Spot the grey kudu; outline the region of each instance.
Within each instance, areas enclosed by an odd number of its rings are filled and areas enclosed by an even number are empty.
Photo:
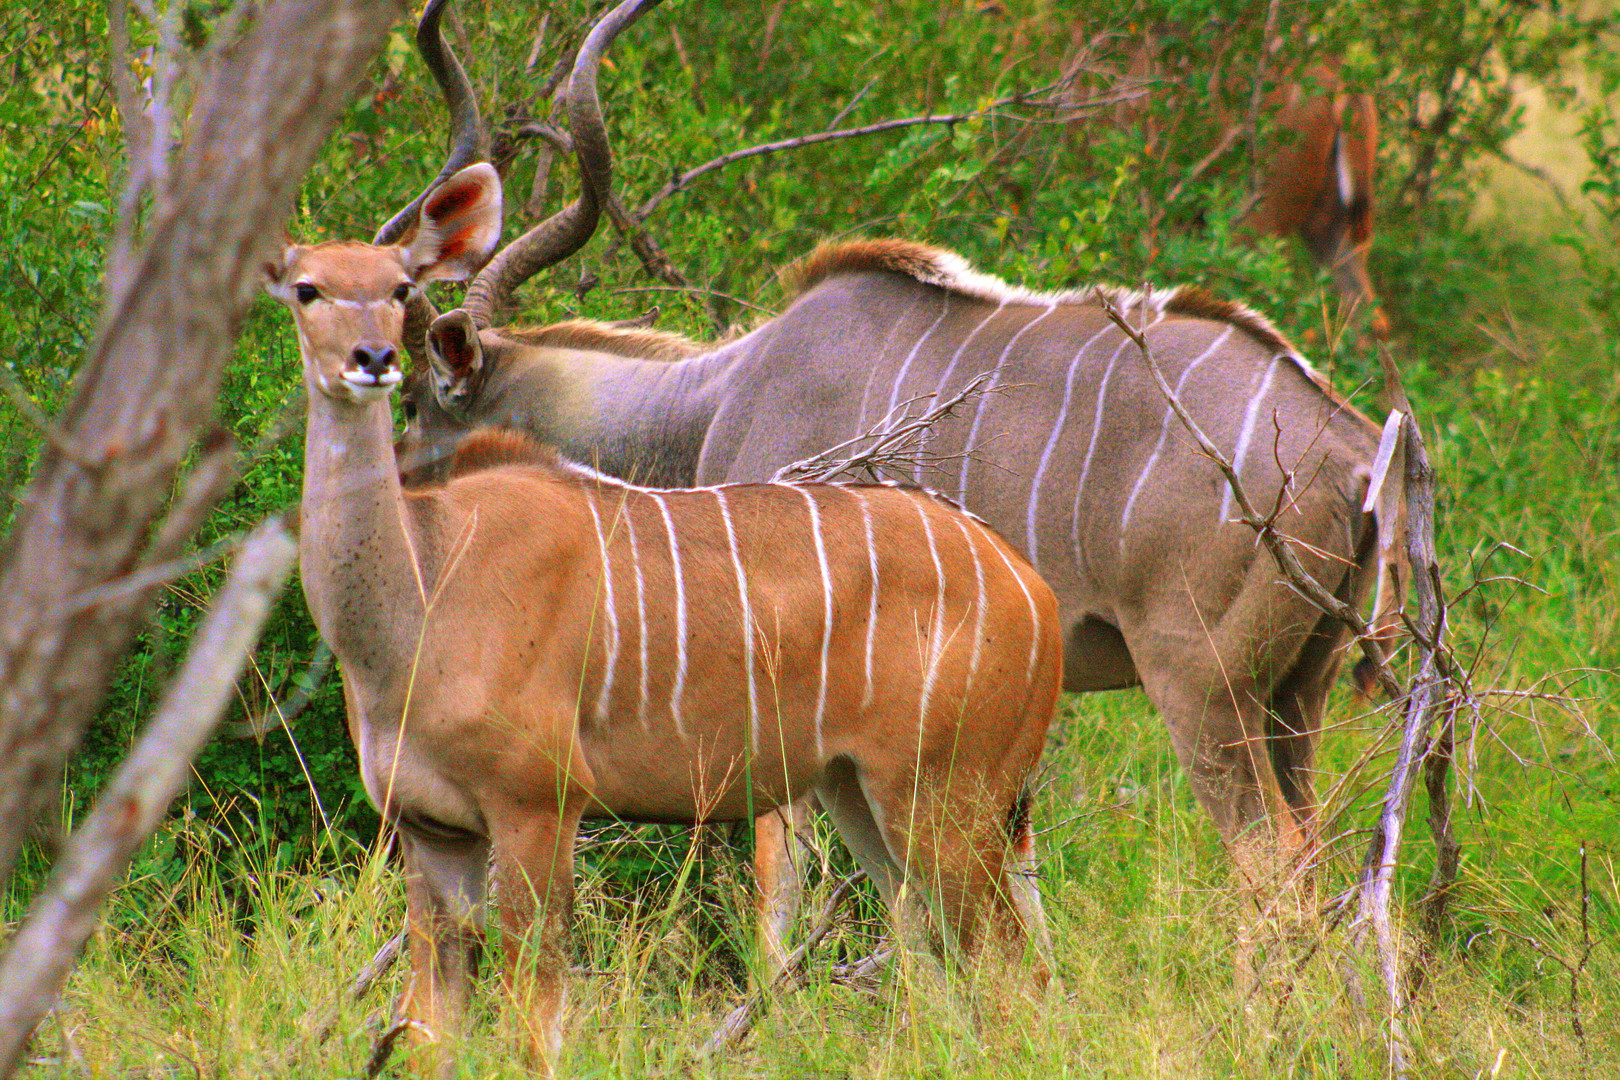
[[[447,483],[407,492],[396,469],[389,395],[399,384],[407,312],[429,280],[463,278],[487,260],[500,235],[500,183],[490,165],[462,168],[426,194],[407,243],[290,245],[266,271],[266,289],[294,315],[309,402],[300,552],[305,599],[341,667],[348,720],[368,795],[398,832],[406,870],[411,977],[401,1008],[416,1037],[441,1044],[425,1061],[447,1074],[455,1063],[442,1039],[458,1029],[481,936],[488,866],[504,931],[507,985],[541,1066],[550,1073],[559,1055],[574,838],[582,816],[644,821],[738,820],[814,791],[910,936],[948,943],[996,999],[1045,980],[1041,961],[1024,966],[1028,932],[1042,929],[1037,897],[1007,866],[1030,855],[1027,785],[1056,705],[1063,661],[1054,595],[1032,568],[987,526],[925,492],[896,485],[739,484],[675,491],[635,486],[568,462],[516,433],[486,432],[465,441]],[[603,50],[648,4],[632,0],[604,16],[580,48],[569,95],[575,133],[601,127],[594,77]]]
[[[1139,350],[1103,311],[1106,296],[1140,327],[1173,388],[1207,434],[1228,451],[1255,506],[1274,507],[1306,570],[1340,598],[1355,602],[1396,574],[1390,542],[1399,514],[1366,510],[1380,435],[1262,315],[1190,288],[1139,294],[1101,288],[1036,293],[976,272],[951,252],[896,239],[823,247],[797,268],[798,293],[786,310],[735,341],[708,347],[668,334],[580,321],[527,331],[491,325],[517,283],[582,246],[611,187],[611,161],[605,139],[573,133],[583,179],[576,230],[561,244],[518,239],[476,278],[461,308],[436,317],[424,338],[413,338],[402,467],[430,477],[469,428],[486,423],[523,430],[606,473],[671,487],[769,479],[781,468],[880,426],[919,395],[950,395],[984,372],[995,386],[930,431],[915,481],[949,495],[986,520],[1032,562],[1059,598],[1066,689],[1081,692],[1141,685],[1162,715],[1195,794],[1233,853],[1241,879],[1257,884],[1308,858],[1314,842],[1313,762],[1327,698],[1348,634],[1287,585],[1252,529],[1238,520],[1232,489],[1175,418]],[[779,820],[758,822],[760,878],[791,886],[791,874],[767,864],[783,843]],[[441,80],[455,116],[477,116],[456,79]]]

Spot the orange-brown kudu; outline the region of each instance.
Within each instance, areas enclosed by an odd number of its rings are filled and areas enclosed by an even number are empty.
[[[680,491],[638,487],[563,461],[516,435],[485,434],[466,441],[448,483],[406,492],[395,465],[389,394],[398,385],[406,311],[426,281],[463,278],[492,252],[500,229],[500,183],[488,164],[463,169],[428,194],[408,243],[292,245],[267,273],[267,288],[295,317],[309,401],[300,562],[308,608],[341,665],[349,725],[368,795],[398,833],[406,866],[411,977],[403,1012],[430,1041],[457,1031],[477,950],[489,863],[506,943],[506,983],[547,1071],[558,1056],[574,838],[582,817],[671,823],[745,819],[814,791],[911,937],[924,919],[906,902],[919,891],[931,899],[946,938],[972,971],[988,963],[998,979],[1045,980],[1038,958],[1019,975],[1029,931],[1039,929],[1038,898],[1008,873],[1008,856],[1028,856],[1027,784],[1055,707],[1063,661],[1053,593],[1019,555],[984,524],[918,489],[890,485],[732,484]],[[595,66],[604,47],[638,10],[628,3],[606,17],[582,47],[571,95],[593,105]]]

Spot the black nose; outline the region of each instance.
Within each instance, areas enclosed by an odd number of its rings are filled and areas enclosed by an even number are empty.
[[[387,372],[394,364],[396,353],[391,345],[380,343],[363,343],[355,346],[352,355],[353,362],[368,375],[377,378]]]

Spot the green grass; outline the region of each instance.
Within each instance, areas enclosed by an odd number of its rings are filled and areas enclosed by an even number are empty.
[[[1375,270],[1399,329],[1394,346],[1440,476],[1440,542],[1452,642],[1480,694],[1481,712],[1462,717],[1455,788],[1464,861],[1451,912],[1411,1015],[1414,1076],[1600,1079],[1620,1075],[1620,319],[1592,308],[1587,274],[1594,259],[1616,259],[1585,220],[1565,228],[1587,263],[1562,256],[1546,235],[1521,235],[1499,222],[1391,227],[1380,235]],[[1272,958],[1264,992],[1247,1000],[1233,988],[1239,906],[1227,858],[1197,806],[1160,723],[1138,691],[1070,698],[1054,731],[1037,804],[1044,890],[1059,989],[1004,1030],[978,1030],[964,990],[940,991],[938,974],[924,961],[896,974],[877,997],[828,983],[829,965],[869,951],[881,931],[868,894],[813,964],[816,980],[773,1007],[740,1049],[705,1064],[690,1056],[712,1027],[741,998],[751,937],[745,865],[691,851],[684,833],[633,835],[582,859],[575,982],[564,1070],[573,1077],[1383,1077],[1381,1021],[1347,994],[1345,970],[1361,971],[1361,984],[1375,998],[1378,987],[1342,928],[1315,941],[1306,935]],[[335,805],[336,834],[311,827],[294,850],[289,822],[320,822],[302,778],[346,770],[339,725],[299,728],[298,752],[273,739],[249,754],[244,743],[212,751],[242,767],[231,772],[203,763],[235,788],[192,793],[200,817],[177,815],[138,859],[23,1073],[30,1078],[357,1076],[404,976],[397,969],[360,1003],[343,1003],[342,987],[395,931],[403,916],[403,888],[395,865],[355,845]],[[1340,690],[1324,742],[1318,791],[1331,795],[1321,896],[1339,893],[1354,880],[1386,766],[1390,719]],[[286,393],[291,347],[284,327],[252,320],[227,419],[249,437]],[[462,1075],[528,1076],[499,1008],[499,978],[482,975]],[[984,268],[1013,277],[1086,271],[1115,246],[1090,251],[1054,228]],[[262,461],[217,530],[253,520],[296,497],[296,454],[286,443]],[[1416,952],[1418,910],[1433,857],[1420,793],[1410,823],[1396,904],[1405,949]],[[717,216],[683,237],[688,269],[706,252],[729,267],[737,241]],[[133,667],[119,726],[99,736],[122,745],[163,666]],[[267,689],[280,693],[308,650],[307,632],[289,633],[265,663]],[[1377,372],[1370,350],[1351,342],[1323,359],[1348,390]],[[790,256],[808,248],[816,220],[776,223],[749,242],[778,244]],[[191,624],[166,603],[153,633],[160,655],[177,650]],[[66,376],[43,361],[18,365],[31,388],[43,394]],[[36,858],[6,898],[7,919],[44,871]],[[1262,305],[1285,321],[1310,305],[1287,294]],[[307,1029],[330,1012],[338,1017],[333,1036],[317,1045]],[[75,256],[73,282],[93,291],[88,255]],[[906,212],[932,216],[934,196],[923,191]]]
[[[1247,1000],[1233,988],[1233,931],[1238,905],[1225,860],[1144,698],[1135,692],[1070,699],[1044,769],[1039,816],[1044,888],[1060,989],[1005,1028],[977,1028],[964,989],[939,990],[941,975],[928,960],[914,961],[875,996],[827,983],[829,963],[870,951],[879,929],[870,902],[822,947],[813,986],[776,1004],[738,1051],[695,1065],[691,1053],[742,995],[742,975],[734,960],[748,936],[745,870],[705,855],[659,895],[633,893],[597,872],[582,875],[576,930],[578,966],[565,1053],[568,1076],[1369,1077],[1384,1075],[1379,1025],[1348,998],[1340,972],[1360,965],[1343,932],[1318,939],[1321,949],[1296,979],[1271,966],[1266,991]],[[202,855],[189,861],[178,887],[137,879],[118,895],[108,929],[95,939],[57,1015],[41,1031],[31,1076],[336,1076],[357,1074],[404,975],[397,968],[360,1004],[340,1003],[341,989],[401,923],[403,886],[387,860],[353,853],[326,874],[243,865],[230,876]],[[1580,1009],[1571,1013],[1567,971],[1582,950],[1576,852],[1547,841],[1563,827],[1548,822],[1591,750],[1577,749],[1555,771],[1528,770],[1515,785],[1492,783],[1490,798],[1461,822],[1467,849],[1453,928],[1446,934],[1408,1026],[1420,1076],[1603,1077],[1620,1070],[1620,973],[1612,817],[1589,855],[1591,958],[1579,981]],[[465,1077],[524,1076],[509,1018],[499,1015],[500,980],[485,970],[462,1063]],[[1334,703],[1342,725],[1329,739],[1325,781],[1355,768],[1356,749],[1372,744],[1385,722],[1346,696]],[[1420,819],[1409,847],[1401,910],[1410,913],[1428,866]],[[1324,896],[1349,883],[1360,844],[1349,838],[1324,872]],[[1502,714],[1488,718],[1505,743],[1534,744],[1525,723]],[[177,849],[204,853],[209,845],[183,820],[169,831]],[[308,1039],[310,1021],[331,1011],[339,1018],[333,1038],[319,1046]],[[1349,830],[1369,820],[1365,796],[1346,805],[1338,825]],[[692,857],[683,837],[666,850],[677,865]],[[1483,756],[1480,777],[1500,777],[1494,755]],[[1572,1030],[1572,1015],[1586,1025],[1585,1055]],[[1286,951],[1288,970],[1311,939]],[[818,911],[826,882],[806,907]]]

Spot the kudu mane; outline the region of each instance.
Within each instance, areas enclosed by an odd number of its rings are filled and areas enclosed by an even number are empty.
[[[702,354],[712,348],[676,333],[644,328],[627,328],[588,319],[575,319],[539,327],[502,328],[501,335],[524,345],[582,349],[639,359],[675,361]]]
[[[1149,292],[1096,283],[1068,290],[1042,291],[1025,288],[981,272],[954,251],[914,241],[886,238],[826,243],[782,272],[791,295],[800,295],[820,282],[841,274],[882,272],[898,274],[957,294],[993,303],[1096,306],[1106,299],[1126,315],[1182,315],[1231,325],[1266,349],[1295,363],[1314,382],[1332,395],[1332,389],[1281,331],[1259,312],[1195,286],[1181,286]]]

